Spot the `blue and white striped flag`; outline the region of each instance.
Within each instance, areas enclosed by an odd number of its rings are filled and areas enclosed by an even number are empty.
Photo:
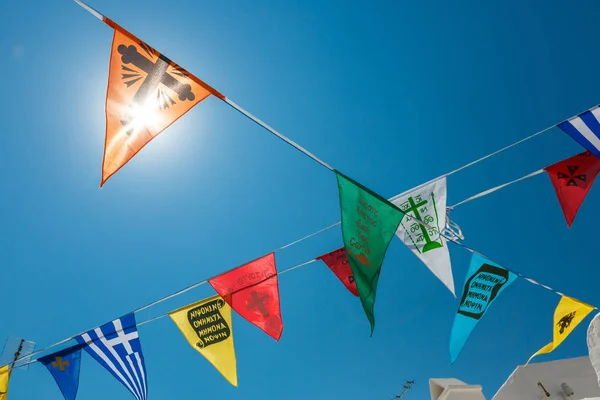
[[[600,158],[600,106],[597,106],[589,110],[557,125],[561,129],[569,135],[586,149],[596,156]]]
[[[146,370],[134,314],[129,314],[92,330],[76,338],[77,342],[86,345],[85,350],[97,361],[102,365],[130,390],[137,400],[147,400],[147,389]]]

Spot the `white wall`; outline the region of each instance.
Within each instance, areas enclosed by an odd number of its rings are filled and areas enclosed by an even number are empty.
[[[431,400],[486,400],[482,393],[482,387],[479,385],[469,385],[459,380],[451,378],[449,379],[434,378],[429,380]]]
[[[596,375],[588,356],[547,362],[530,364],[526,367],[519,366],[491,400],[578,400],[588,398],[600,397],[600,388]],[[561,385],[565,383],[573,390],[574,395],[569,398],[565,397]],[[551,397],[547,397],[538,386],[539,381]]]

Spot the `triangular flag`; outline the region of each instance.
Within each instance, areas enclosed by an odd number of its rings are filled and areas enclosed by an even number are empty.
[[[149,142],[193,107],[211,94],[223,99],[221,94],[109,19],[105,18],[105,22],[115,30],[111,52],[106,105],[106,133],[101,186],[143,148]]]
[[[592,154],[588,151],[582,153],[549,166],[545,168],[548,173],[556,193],[568,225],[570,227],[580,207],[591,187],[600,169],[600,159]]]
[[[413,190],[406,194],[401,194],[389,200],[401,209],[407,216],[403,218],[396,234],[409,248],[455,296],[455,291],[449,253],[446,240],[440,235],[446,224],[446,178],[443,177]],[[417,221],[423,221],[427,226],[422,225]]]
[[[600,157],[600,106],[596,106],[557,125],[561,129],[581,145],[589,151],[590,151],[598,157]]]
[[[374,307],[377,285],[383,260],[390,242],[399,225],[404,214],[395,206],[387,200],[337,171],[335,171],[337,176],[341,213],[342,234],[348,258],[357,286],[358,291],[364,310],[371,325],[371,336],[375,327]]]
[[[48,370],[54,378],[65,399],[66,400],[75,400],[78,391],[82,345],[76,345],[67,349],[44,357],[39,360]]]
[[[105,368],[131,392],[137,400],[147,400],[147,375],[134,312],[126,315],[87,332],[75,338],[78,343],[83,345],[86,352]]]
[[[232,308],[243,317],[260,328],[276,340],[280,339],[283,328],[280,307],[278,280],[274,254],[271,253],[216,277],[209,279],[209,283]]]
[[[588,328],[587,335],[587,342],[589,357],[592,365],[596,373],[599,386],[600,384],[600,313],[593,318]]]
[[[502,292],[507,287],[519,276],[486,259],[476,254],[473,254],[468,272],[466,278],[462,296],[452,327],[450,342],[450,355],[451,363],[454,363],[475,327],[494,301]]]
[[[7,396],[9,381],[11,373],[11,369],[10,369],[9,365],[5,365],[1,367],[0,368],[0,400],[6,400]]]
[[[199,352],[234,386],[238,385],[235,353],[233,336],[231,307],[219,296],[214,296],[171,312],[169,315],[192,347]]]
[[[577,326],[594,308],[591,306],[574,299],[564,296],[562,296],[554,314],[554,320],[553,341],[532,355],[528,361],[527,364],[537,355],[550,353],[561,344],[564,340]]]
[[[348,258],[345,250],[343,247],[339,249],[316,258],[323,261],[353,295],[358,297],[358,291],[352,270],[348,261]]]

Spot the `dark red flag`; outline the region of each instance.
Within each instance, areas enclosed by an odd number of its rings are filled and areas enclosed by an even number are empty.
[[[349,264],[347,256],[344,247],[316,258],[323,261],[342,282],[345,286],[353,295],[358,296],[358,292],[353,273]]]
[[[274,252],[209,280],[210,284],[227,303],[239,314],[277,340],[281,337],[283,326],[280,309],[278,282]]]
[[[545,168],[549,175],[555,190],[568,225],[570,227],[580,207],[592,185],[600,169],[600,159],[592,154],[588,151],[582,153],[557,163]]]

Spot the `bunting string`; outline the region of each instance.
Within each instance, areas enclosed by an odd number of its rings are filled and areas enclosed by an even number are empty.
[[[518,182],[532,177],[544,172],[544,168],[513,181],[503,184],[470,197],[448,208],[450,211],[456,207],[504,188]],[[130,312],[133,313],[138,313],[188,292],[207,283],[207,280],[203,280],[159,299]],[[280,247],[271,252],[275,253],[293,246],[329,230],[337,226],[341,225],[341,221],[339,221]],[[65,344],[88,331],[84,331],[80,333],[55,343],[18,360],[17,362],[34,356],[56,347]],[[473,253],[485,257],[484,255],[460,243],[458,239],[463,239],[462,234],[459,229],[460,234],[443,235],[446,239],[460,246]],[[562,293],[557,291],[552,288],[542,284],[515,271],[510,271],[532,283],[562,296]],[[440,178],[436,178],[391,198],[390,201],[399,198]],[[309,264],[319,260],[313,259],[297,265],[277,273],[280,275]],[[431,228],[428,224],[410,215],[405,214],[406,217],[413,220],[427,228]],[[169,314],[165,314],[137,324],[139,326],[149,323],[162,318]],[[479,162],[489,156],[486,156],[474,161]],[[453,172],[440,176],[442,177],[455,173]],[[543,134],[542,130],[534,135]],[[237,267],[235,267],[223,273],[231,271]],[[508,145],[504,150],[510,148]],[[458,225],[454,224],[456,229]]]
[[[562,297],[567,295],[549,286],[543,284],[531,278],[512,269],[508,268],[503,264],[502,267],[507,270],[511,272],[530,283],[543,288],[544,289],[554,293]],[[481,253],[457,241],[452,240],[448,239],[457,245],[470,252],[473,254],[476,254],[484,258],[490,259]],[[592,307],[596,310],[598,310],[598,307]]]
[[[42,353],[73,340],[87,331],[81,333],[47,346],[44,348],[31,353],[24,357],[15,360],[14,363],[29,358],[30,360],[20,365],[22,367],[32,364],[39,361],[39,358],[31,360],[31,358]],[[320,261],[315,258],[295,265],[284,270],[277,272],[278,277],[279,276],[297,269],[311,264],[315,262]],[[207,283],[208,283],[208,280],[204,280],[183,290],[161,299],[163,301],[176,296]],[[156,316],[135,324],[138,327],[157,321],[169,315],[169,312]],[[144,308],[131,312],[135,313]],[[157,304],[156,302],[152,304]]]
[[[375,261],[376,266],[370,270],[377,271],[376,279],[371,279],[371,297],[360,298],[371,324],[371,336],[374,328],[374,319],[372,311],[374,303],[374,297],[378,276],[378,271],[381,266],[387,245],[405,216],[421,225],[435,232],[435,227],[422,220],[415,211],[415,217],[404,212],[397,206],[392,207],[382,198],[361,185],[342,175],[331,166],[297,143],[282,134],[273,128],[194,76],[188,76],[194,83],[200,85],[204,92],[198,95],[198,100],[189,107],[191,108],[198,102],[212,94],[246,117],[286,143],[329,170],[335,172],[338,177],[338,185],[340,192],[340,204],[343,216],[343,204],[342,188],[347,194],[347,199],[352,200],[356,198],[356,193],[364,193],[372,203],[368,205],[370,210],[374,210],[377,217],[379,209],[383,211],[379,215],[381,219],[377,222],[385,222],[384,227],[379,229],[384,229],[387,237],[387,244],[383,245],[383,241],[379,244],[383,249],[383,255],[379,254],[379,259]],[[390,201],[398,199],[407,194],[425,186],[434,181],[450,176],[530,140],[554,128],[558,124],[555,124],[473,161],[408,191],[394,197]],[[136,314],[168,300],[172,299],[210,282],[210,283],[224,299],[226,297],[213,285],[214,277],[207,280],[201,281],[143,306],[129,313]],[[488,195],[518,182],[543,173],[545,169],[541,169],[520,178],[481,192],[447,208],[451,210],[458,206]],[[79,339],[89,331],[85,331],[14,360],[14,363],[27,359],[27,361],[23,366],[39,361],[39,358],[32,360],[33,357],[75,339]],[[123,35],[129,40],[138,39],[125,31],[109,19],[80,0],[74,0],[81,6],[93,15]],[[463,238],[459,226],[448,220],[448,226],[452,227],[449,235],[445,236],[446,240],[454,243],[472,253],[488,258],[459,241]],[[113,153],[106,157],[107,151],[105,146],[105,156],[106,166],[103,161],[103,176],[101,185],[124,165],[115,163]],[[273,253],[283,250],[322,233],[341,224],[341,222],[337,222],[294,241],[278,248],[269,254],[273,258]],[[564,294],[518,272],[506,269],[531,283],[564,297]],[[279,272],[275,271],[275,265],[274,260],[271,265],[276,275],[282,275],[320,260],[315,258],[288,268]],[[133,319],[133,325],[140,326],[159,320],[172,313],[161,314],[138,323]],[[366,258],[363,253],[357,254],[351,253],[348,246],[346,246],[349,263],[356,262],[361,257]],[[149,141],[136,143],[137,151]],[[281,329],[277,335],[270,334],[278,341],[281,334]],[[138,393],[145,398],[145,386],[143,394],[140,386]],[[125,162],[135,155],[136,151],[132,147],[133,152]],[[128,49],[132,48],[136,51],[134,46],[123,46]],[[346,233],[342,234],[346,245]],[[368,259],[366,259],[368,266],[372,266]],[[159,134],[162,130],[158,132],[151,132],[155,135]],[[233,271],[236,267],[220,275]],[[454,294],[453,282],[451,290]],[[351,234],[358,236],[352,230]],[[360,217],[366,220],[366,216]],[[195,97],[188,99],[191,101]],[[356,210],[351,211],[356,214]],[[255,283],[259,284],[264,281]]]
[[[453,205],[448,207],[451,210],[461,205],[471,201],[488,195],[518,182],[531,178],[540,174],[544,172],[544,168],[536,171],[522,177],[514,180],[492,188],[479,193],[461,201]]]

